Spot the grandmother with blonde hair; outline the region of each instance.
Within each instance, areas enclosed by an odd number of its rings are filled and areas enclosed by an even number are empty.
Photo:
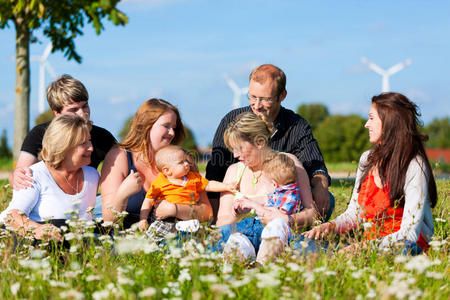
[[[264,206],[268,199],[268,195],[273,193],[275,189],[271,179],[267,173],[263,172],[265,161],[274,154],[269,145],[269,140],[274,131],[272,123],[265,120],[263,115],[258,115],[248,112],[239,115],[229,124],[224,134],[224,140],[228,148],[239,161],[228,168],[224,179],[224,183],[238,182],[238,193],[234,194],[227,192],[221,194],[217,221],[217,225],[221,228],[222,238],[217,246],[218,250],[234,248],[238,250],[238,255],[245,259],[249,259],[258,253],[257,262],[265,262],[267,258],[273,256],[281,250],[285,243],[285,238],[290,226],[307,226],[312,223],[316,215],[311,193],[310,184],[307,173],[300,162],[293,154],[284,153],[294,162],[297,175],[296,182],[299,187],[303,208],[301,212],[295,214],[295,218],[276,207],[270,207]],[[260,208],[256,210],[257,218],[245,217],[250,210],[252,201],[261,201]],[[264,228],[263,224],[271,223],[275,220],[279,230],[272,230],[261,239],[261,235]],[[260,247],[262,251],[258,251]]]
[[[89,166],[93,149],[90,138],[91,122],[85,118],[74,114],[63,114],[56,117],[50,124],[44,135],[41,151],[39,155],[41,161],[31,166],[33,181],[32,186],[21,190],[14,190],[12,200],[6,210],[0,214],[0,222],[17,230],[19,234],[30,234],[37,240],[61,239],[60,231],[55,225],[62,225],[73,213],[84,219],[90,220],[91,216],[88,212],[89,207],[93,207],[95,203],[99,177],[97,170]]]

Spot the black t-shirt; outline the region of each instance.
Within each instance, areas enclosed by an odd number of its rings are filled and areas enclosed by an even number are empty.
[[[97,168],[99,164],[103,161],[107,153],[117,142],[113,135],[110,132],[103,128],[93,125],[91,132],[91,141],[93,145],[93,151],[91,155],[91,161],[90,166]],[[33,155],[37,158],[39,153],[42,148],[42,143],[43,137],[48,126],[51,122],[46,122],[36,126],[29,132],[25,138],[21,148],[21,151],[27,152]]]

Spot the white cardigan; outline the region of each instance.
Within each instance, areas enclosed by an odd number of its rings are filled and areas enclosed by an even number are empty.
[[[396,232],[383,237],[380,241],[380,248],[392,246],[395,242],[404,240],[417,242],[420,232],[428,243],[434,233],[434,228],[428,190],[428,181],[429,175],[425,168],[422,158],[417,157],[410,162],[407,170],[404,188],[405,202],[403,215],[400,229]],[[358,187],[360,183],[362,172],[362,165],[366,162],[369,152],[368,150],[361,156],[357,172],[355,184],[350,202],[346,211],[332,221],[336,224],[336,233],[346,232],[354,228],[359,224],[367,221],[361,218],[362,209],[358,202]]]

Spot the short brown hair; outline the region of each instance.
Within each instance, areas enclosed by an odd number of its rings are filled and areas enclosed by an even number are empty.
[[[174,130],[175,136],[172,141],[172,144],[178,144],[182,142],[185,136],[184,128],[177,108],[165,100],[155,98],[151,98],[142,104],[134,116],[131,123],[129,131],[122,143],[119,144],[119,147],[135,152],[139,158],[141,158],[148,163],[152,163],[154,154],[149,151],[151,144],[150,145],[149,133],[156,120],[166,112],[173,111],[177,117],[176,126]]]
[[[263,85],[268,79],[272,80],[274,84],[273,88],[276,96],[281,95],[286,89],[286,76],[284,72],[279,68],[271,64],[263,64],[253,70],[249,76],[249,81],[255,81]]]
[[[69,150],[85,141],[91,130],[92,126],[92,122],[85,118],[74,114],[61,114],[54,118],[46,130],[42,142],[42,149],[38,157],[47,163],[52,167],[56,169],[60,167],[66,155]]]
[[[79,80],[75,79],[69,75],[64,74],[49,85],[47,89],[47,100],[51,109],[56,112],[60,113],[62,109],[65,105],[69,105],[72,102],[81,102],[85,101],[88,102],[88,93],[85,87]]]
[[[289,157],[285,154],[276,152],[272,152],[265,161],[263,165],[263,171],[266,177],[273,180],[278,184],[283,185],[287,185],[296,182],[297,178],[297,172],[294,161]]]

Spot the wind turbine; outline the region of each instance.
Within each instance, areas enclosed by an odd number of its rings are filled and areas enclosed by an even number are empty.
[[[389,92],[390,88],[389,83],[389,77],[394,74],[398,72],[406,67],[412,64],[412,59],[410,58],[393,66],[386,70],[384,70],[374,63],[369,61],[366,57],[361,57],[361,61],[365,64],[373,71],[377,73],[382,76],[382,92]]]
[[[40,63],[39,74],[39,103],[38,108],[40,113],[44,113],[45,97],[45,70],[48,70],[47,71],[53,79],[56,79],[56,74],[54,70],[50,64],[47,59],[52,49],[52,45],[50,42],[46,47],[42,55],[40,56],[32,56],[31,59],[32,61],[36,61]]]
[[[238,86],[225,72],[223,75],[223,76],[225,79],[230,88],[233,90],[234,94],[232,108],[235,109],[240,107],[240,99],[241,95],[244,95],[248,93],[248,87],[240,88]]]

